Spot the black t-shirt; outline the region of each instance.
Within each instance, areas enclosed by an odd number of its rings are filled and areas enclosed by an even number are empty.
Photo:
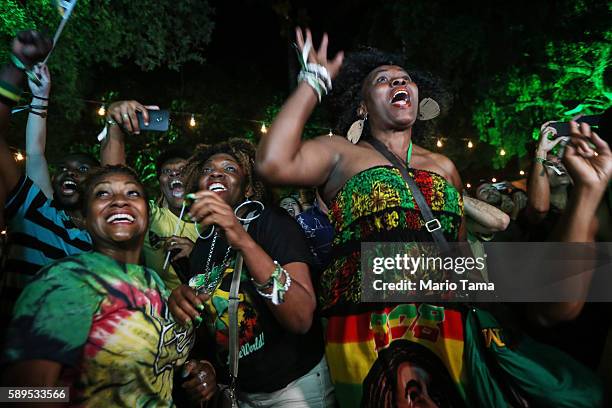
[[[252,283],[246,263],[243,267],[240,289],[240,300],[238,312],[239,339],[239,361],[238,384],[240,390],[246,392],[270,392],[278,390],[307,373],[322,359],[324,350],[320,319],[315,315],[311,329],[302,335],[292,333],[280,325],[272,313],[264,298],[257,293]],[[206,305],[202,316],[204,320],[198,332],[194,353],[200,358],[209,358],[214,362],[220,383],[228,379],[228,300],[235,256],[235,251],[229,253],[229,267],[225,269],[223,278]],[[251,222],[248,232],[272,259],[283,265],[293,262],[313,263],[309,248],[301,229],[294,219],[281,209],[267,207],[259,218]],[[204,273],[213,238],[198,239],[190,257],[190,269],[191,275]],[[222,264],[227,252],[228,244],[223,235],[219,233],[210,262],[211,267]]]

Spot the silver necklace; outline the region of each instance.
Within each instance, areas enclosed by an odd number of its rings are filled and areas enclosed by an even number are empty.
[[[205,290],[209,295],[216,288],[219,282],[222,278],[224,274],[224,270],[219,270],[216,276],[212,280],[211,277],[212,273],[211,266],[212,257],[215,247],[218,236],[218,232],[215,232],[211,245],[206,263],[204,277],[205,275],[205,281],[202,288],[197,290]],[[229,244],[227,250],[221,263],[218,267],[221,269],[225,268],[229,259],[229,255],[232,248]]]

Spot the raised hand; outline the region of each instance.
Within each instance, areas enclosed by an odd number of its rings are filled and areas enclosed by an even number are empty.
[[[47,65],[40,63],[41,64],[36,64],[33,68],[34,73],[40,81],[40,85],[36,84],[28,78],[28,84],[33,96],[45,98],[49,98],[50,91],[51,85],[51,80],[49,71]]]
[[[22,63],[28,67],[31,67],[45,58],[52,48],[52,41],[41,33],[31,30],[26,31],[22,31],[18,33],[12,44],[12,52]]]
[[[110,119],[114,120],[118,124],[120,124],[125,131],[135,134],[139,134],[140,130],[136,113],[140,111],[143,117],[143,121],[146,125],[149,120],[149,116],[147,110],[157,110],[160,108],[156,106],[145,106],[138,102],[133,100],[129,101],[120,101],[112,103],[109,107],[107,115],[107,120]]]
[[[570,142],[566,147],[564,159],[564,163],[576,185],[595,189],[599,191],[605,191],[612,176],[612,153],[608,144],[594,132],[593,132],[588,124],[584,123],[579,124],[573,121],[570,122],[571,130],[571,137]]]
[[[549,135],[557,135],[557,130],[550,126],[551,121],[545,123],[541,126],[540,133],[540,137],[538,145],[537,152],[543,154],[545,159],[546,154],[550,152],[555,146],[563,141],[567,141],[568,137],[560,137],[549,139]]]
[[[296,40],[300,53],[303,51],[305,43],[309,42],[313,45],[310,50],[307,62],[318,64],[326,68],[331,78],[334,79],[338,74],[342,65],[343,57],[343,52],[341,51],[337,53],[333,60],[328,61],[327,57],[328,37],[326,33],[324,34],[318,50],[315,49],[313,44],[311,31],[307,28],[305,30],[306,42],[301,28],[297,26],[296,31]]]

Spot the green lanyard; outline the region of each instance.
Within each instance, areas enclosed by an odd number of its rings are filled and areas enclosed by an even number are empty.
[[[412,151],[413,145],[411,140],[407,153],[406,158],[406,167],[409,168],[411,158],[412,154]]]

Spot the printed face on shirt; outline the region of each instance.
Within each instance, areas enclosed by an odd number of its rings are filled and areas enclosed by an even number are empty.
[[[74,209],[79,207],[80,203],[80,199],[79,188],[81,184],[87,177],[90,171],[98,165],[86,156],[80,156],[70,156],[58,164],[58,171],[54,176],[52,180],[52,185],[54,192],[54,198],[63,209]]]
[[[245,187],[246,181],[245,173],[239,163],[233,156],[224,153],[220,153],[212,156],[206,161],[202,169],[202,175],[199,180],[199,190],[211,190],[216,193],[230,206],[234,207],[244,200],[246,189]]]
[[[174,209],[179,208],[180,210],[183,201],[184,187],[182,176],[182,172],[187,162],[186,159],[176,158],[166,161],[160,168],[159,182],[161,191],[165,198],[170,208]]]
[[[378,67],[368,74],[363,84],[362,91],[371,126],[381,129],[394,129],[398,130],[405,129],[413,125],[417,117],[418,109],[418,88],[409,75],[403,68],[393,65],[384,65]]]
[[[430,375],[423,369],[409,362],[404,362],[399,365],[397,369],[396,399],[398,408],[437,408],[438,406],[430,397],[428,391],[428,386],[430,382]]]
[[[119,173],[107,175],[94,185],[89,196],[88,211],[86,218],[87,227],[95,244],[103,243],[108,246],[139,245],[144,239],[144,235],[148,227],[148,208],[143,188],[141,184],[128,175]]]

